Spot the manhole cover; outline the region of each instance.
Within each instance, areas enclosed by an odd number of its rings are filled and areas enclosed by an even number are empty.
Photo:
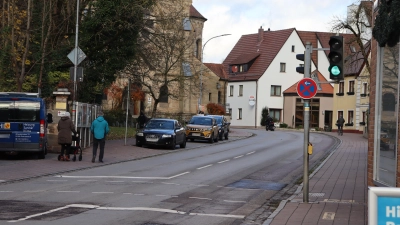
[[[255,180],[244,179],[239,181],[238,181],[228,185],[228,187],[242,188],[249,189],[254,189],[273,190],[278,191],[284,188],[287,184],[276,183],[272,182],[261,181]]]

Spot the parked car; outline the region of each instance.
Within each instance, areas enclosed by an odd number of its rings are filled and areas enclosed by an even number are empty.
[[[163,146],[167,147],[171,149],[175,149],[176,145],[180,145],[180,148],[186,148],[186,135],[185,130],[178,121],[173,119],[153,118],[148,121],[143,129],[138,131],[136,135],[136,146],[140,147],[145,145],[150,146]]]
[[[196,115],[195,117],[194,115],[186,126],[186,138],[191,140],[192,142],[196,139],[204,140],[208,140],[210,143],[217,142],[218,142],[218,127],[216,121],[214,117],[201,115]]]
[[[226,139],[224,140],[228,140],[229,130],[228,132],[228,127],[230,124],[223,115],[208,115],[214,117],[218,126],[218,132],[219,140],[223,140],[224,137]]]

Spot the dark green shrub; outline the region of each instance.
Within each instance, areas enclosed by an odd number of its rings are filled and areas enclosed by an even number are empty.
[[[280,126],[280,128],[287,128],[288,126],[289,125],[285,123],[281,123]]]
[[[264,107],[263,109],[262,107],[261,120],[260,125],[262,126],[266,126],[266,120],[269,114],[269,110],[268,107]]]

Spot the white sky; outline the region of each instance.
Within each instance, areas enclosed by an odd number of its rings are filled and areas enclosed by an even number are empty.
[[[321,31],[330,32],[331,27],[330,23],[336,17],[345,18],[348,6],[354,3],[358,4],[358,0],[316,0],[312,1],[308,0],[193,0],[193,5],[207,20],[205,23],[203,33],[203,44],[212,37],[224,34],[232,34],[228,36],[219,37],[209,41],[204,48],[203,61],[210,63],[222,63],[242,35],[257,33],[261,25],[266,31],[269,27],[272,30],[278,30],[292,28],[304,31]]]

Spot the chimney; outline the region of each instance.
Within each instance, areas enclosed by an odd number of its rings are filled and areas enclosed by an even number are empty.
[[[261,25],[258,31],[258,41],[259,43],[263,41],[263,36],[264,30]]]

